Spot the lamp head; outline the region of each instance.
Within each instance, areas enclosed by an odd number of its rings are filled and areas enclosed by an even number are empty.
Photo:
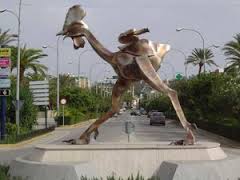
[[[185,29],[183,28],[177,28],[176,31],[179,32]]]
[[[221,46],[217,45],[213,45],[214,48],[219,48]]]
[[[3,13],[7,11],[7,9],[3,9],[5,10],[0,10],[0,13]]]
[[[20,37],[16,34],[12,34],[11,36],[15,38],[16,38]]]

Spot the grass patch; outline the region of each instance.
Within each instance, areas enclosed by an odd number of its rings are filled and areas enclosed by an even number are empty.
[[[114,176],[109,176],[105,179],[108,180],[160,180],[160,178],[158,177],[145,178],[141,175],[138,173],[136,177],[135,177],[132,175],[126,179],[125,179],[121,177],[117,177],[113,175]],[[80,179],[81,180],[105,180],[102,178],[94,177],[90,178],[82,176]]]
[[[17,135],[12,135],[6,136],[4,140],[0,140],[0,144],[15,144],[23,141],[28,140],[35,137],[48,133],[54,131],[55,127],[50,127],[46,129],[35,130],[30,132],[29,132]]]
[[[23,178],[19,177],[12,177],[14,178],[11,177],[10,179],[9,168],[10,167],[6,166],[0,165],[0,180],[23,180]],[[142,176],[139,174],[138,173],[136,177],[133,176],[133,175],[127,178],[128,179],[121,178],[123,177],[110,176],[105,179],[107,180],[159,180],[161,179],[157,177],[147,178],[147,179]],[[82,177],[78,179],[81,180],[105,180],[102,178],[94,177],[90,178],[83,176]],[[62,179],[64,180],[64,178]]]
[[[9,167],[0,165],[0,180],[10,180],[9,173],[8,174],[9,170]]]

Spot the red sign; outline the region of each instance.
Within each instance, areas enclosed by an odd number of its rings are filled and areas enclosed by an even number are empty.
[[[10,59],[8,58],[0,58],[0,67],[9,67],[10,65]]]

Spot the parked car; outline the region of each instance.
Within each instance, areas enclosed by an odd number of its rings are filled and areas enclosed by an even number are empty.
[[[123,114],[123,112],[124,112],[121,108],[118,113],[118,115]]]
[[[166,118],[163,113],[164,112],[152,112],[150,118],[150,125],[156,124],[160,124],[165,126],[166,122]]]
[[[147,113],[145,109],[144,108],[140,108],[140,110],[139,110],[142,115],[146,115]]]
[[[140,116],[141,115],[139,111],[133,110],[130,114],[130,115],[135,116]]]
[[[152,110],[148,112],[147,117],[150,118],[150,117],[153,112],[158,112],[158,110]]]

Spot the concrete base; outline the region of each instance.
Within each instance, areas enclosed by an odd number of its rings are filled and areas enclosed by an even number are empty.
[[[168,145],[169,142],[158,143],[152,142],[154,143],[121,144],[105,143],[101,144],[79,145],[44,145],[36,147],[32,154],[22,158],[19,158],[10,165],[10,174],[13,176],[18,176],[27,177],[31,180],[38,180],[38,174],[40,179],[51,180],[58,180],[64,178],[64,180],[75,180],[76,174],[78,179],[82,176],[95,177],[101,177],[105,178],[113,174],[125,178],[131,175],[135,176],[139,173],[145,177],[149,178],[161,171],[161,165],[166,161],[195,161],[199,164],[204,161],[214,161],[224,159],[227,157],[220,147],[218,143],[200,142],[193,146],[178,146]],[[43,179],[42,174],[47,174]],[[59,176],[56,178],[55,174]]]
[[[160,177],[160,179],[167,180],[239,180],[240,178],[240,158],[226,158],[228,159],[213,161],[194,161],[188,162],[190,161],[174,162],[163,162],[160,166],[158,170],[154,173],[154,176]]]
[[[98,177],[96,173],[95,175],[96,170],[94,168],[91,164],[87,162],[77,163],[43,163],[30,161],[26,161],[22,159],[17,158],[16,160],[11,163],[10,169],[10,173],[12,178],[16,177],[17,180],[19,176],[23,178],[21,179],[32,180],[80,180],[82,176],[85,177]]]

